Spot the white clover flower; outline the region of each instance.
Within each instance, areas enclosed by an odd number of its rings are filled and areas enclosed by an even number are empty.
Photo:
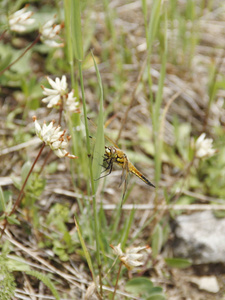
[[[43,94],[48,97],[46,97],[42,99],[42,102],[47,103],[48,103],[47,107],[50,108],[51,108],[54,106],[60,105],[62,101],[62,96],[66,95],[67,91],[67,84],[66,77],[67,76],[63,75],[61,80],[57,77],[54,82],[51,78],[47,77],[47,79],[52,88],[53,89],[46,88],[43,86],[41,86],[43,90]]]
[[[195,152],[196,157],[200,158],[213,156],[216,152],[215,148],[214,150],[213,148],[213,144],[212,146],[213,140],[211,139],[206,138],[205,139],[206,135],[205,133],[202,133],[198,138],[196,141],[195,145],[195,149],[196,153]]]
[[[74,97],[74,91],[68,92],[66,77],[67,76],[63,75],[61,80],[57,77],[55,81],[48,77],[47,78],[48,81],[52,88],[52,89],[47,88],[43,86],[41,86],[43,90],[43,94],[48,97],[42,98],[42,102],[47,103],[47,107],[49,108],[56,107],[62,105],[64,109],[71,112],[78,113],[80,112],[79,108],[79,104],[76,97]]]
[[[119,258],[122,263],[127,267],[127,269],[131,270],[135,267],[143,265],[144,263],[144,262],[140,260],[143,259],[143,254],[137,253],[139,252],[150,248],[149,246],[137,247],[127,248],[125,252],[123,252],[121,248],[121,244],[117,244],[119,245],[115,247],[111,245],[111,246],[115,253]]]
[[[29,11],[25,11],[27,10],[29,5],[26,5],[25,7],[17,11],[9,16],[9,26],[11,31],[19,32],[23,32],[26,31],[28,26],[34,23],[35,20],[30,18],[33,14],[33,12]]]
[[[70,140],[69,136],[66,137],[67,141],[65,139],[65,129],[64,131],[60,131],[61,127],[59,126],[54,126],[54,121],[52,121],[48,126],[44,123],[42,127],[40,125],[37,120],[35,116],[34,115],[33,119],[35,126],[36,133],[39,138],[54,151],[57,156],[61,158],[61,157],[78,158],[75,156],[70,154],[66,149],[68,142],[66,142]]]
[[[40,38],[43,43],[53,48],[64,47],[64,43],[59,42],[60,39],[60,41],[62,40],[59,34],[61,30],[64,26],[63,24],[59,24],[57,25],[53,23],[55,23],[55,19],[51,19],[53,20],[50,20],[45,23],[40,30],[41,36]]]
[[[74,91],[72,90],[71,92],[67,94],[67,97],[65,103],[65,109],[69,111],[79,113],[80,111],[79,106],[79,102],[78,102],[76,97],[74,97]]]

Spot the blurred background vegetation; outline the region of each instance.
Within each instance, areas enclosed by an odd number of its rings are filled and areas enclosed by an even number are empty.
[[[43,96],[41,85],[48,86],[46,75],[53,79],[66,75],[69,85],[80,102],[81,114],[63,114],[61,125],[72,136],[70,152],[79,158],[75,160],[59,159],[53,153],[49,158],[43,172],[39,174],[49,150],[45,149],[26,186],[22,202],[10,221],[1,240],[1,273],[5,281],[1,299],[37,299],[43,295],[52,295],[59,299],[95,299],[112,299],[119,269],[119,263],[113,264],[116,257],[109,244],[127,246],[151,245],[152,253],[147,253],[143,265],[131,272],[123,268],[119,276],[116,299],[184,299],[188,293],[192,299],[222,299],[224,288],[216,295],[211,295],[179,280],[186,271],[178,268],[188,268],[189,273],[194,274],[190,259],[173,259],[172,251],[167,248],[173,238],[171,223],[177,215],[188,213],[192,210],[203,210],[212,206],[224,218],[225,180],[225,140],[224,136],[225,112],[224,102],[225,92],[225,67],[224,63],[225,31],[225,2],[217,0],[119,1],[115,0],[57,1],[4,1],[0,3],[1,40],[0,45],[0,166],[1,203],[2,221],[10,212],[30,168],[38,153],[40,144],[35,134],[32,116],[36,115],[41,123],[59,119],[57,108],[49,110],[41,100]],[[121,169],[115,167],[111,175],[97,181],[102,159],[103,123],[108,124],[104,130],[126,153],[130,160],[157,188],[153,189],[131,175],[122,208]],[[40,27],[55,16],[57,23],[65,24],[60,36],[66,46],[53,49],[38,40],[26,53],[26,49],[37,38]],[[25,33],[18,33],[8,30],[8,16],[28,4],[35,20]],[[214,156],[207,158],[196,158],[195,142],[202,133],[213,140]],[[92,281],[98,281],[98,274],[103,285],[103,292],[91,294]],[[96,134],[86,123],[87,116],[99,125]],[[96,136],[97,142],[90,141],[92,151],[88,148],[88,131],[92,137]],[[25,52],[23,56],[8,69],[3,70]],[[74,215],[79,225],[75,226]],[[95,156],[91,161],[88,154]]]

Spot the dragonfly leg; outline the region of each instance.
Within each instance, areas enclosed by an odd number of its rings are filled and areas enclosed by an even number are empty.
[[[110,160],[108,163],[108,165],[103,172],[105,172],[109,170],[109,172],[108,173],[104,175],[99,177],[100,178],[98,178],[94,180],[98,180],[107,176],[112,172],[113,163],[111,159]]]

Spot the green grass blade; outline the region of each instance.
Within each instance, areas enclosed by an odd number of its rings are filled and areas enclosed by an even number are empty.
[[[157,31],[160,17],[160,14],[162,2],[163,1],[159,0],[157,1],[153,1],[153,4],[151,12],[150,20],[148,30],[147,39],[147,43],[148,49],[151,52],[152,45],[155,38],[156,32]]]
[[[5,200],[2,188],[0,186],[0,211],[6,212],[4,211],[6,211],[6,207]]]
[[[121,246],[123,249],[126,243],[130,232],[130,231],[134,217],[135,211],[135,209],[133,208],[130,213],[129,219],[127,219],[125,224],[124,227],[123,231],[121,235],[122,236],[121,241]]]
[[[72,34],[72,38],[74,49],[74,54],[76,59],[80,61],[84,60],[83,59],[83,47],[82,38],[81,23],[80,0],[72,0],[71,3],[72,10],[71,12],[73,17],[71,19],[71,24],[72,28],[71,32]]]
[[[71,29],[75,28],[70,26],[71,22],[71,18],[72,19],[76,17],[73,17],[71,13],[72,9],[71,4],[71,0],[64,0],[64,6],[65,24],[66,43],[67,57],[67,59],[70,66],[71,81],[73,88],[74,86],[74,69],[73,50],[73,44],[75,44],[75,41],[74,43],[72,42],[75,37],[75,31],[72,35]],[[71,36],[73,37],[71,40]]]
[[[163,148],[162,150],[163,144],[163,139],[159,139],[160,123],[160,109],[162,104],[164,83],[166,71],[167,53],[167,38],[166,34],[167,30],[167,16],[165,12],[165,17],[164,22],[165,26],[163,40],[162,44],[163,43],[162,47],[163,49],[162,56],[162,60],[160,73],[160,77],[158,86],[158,90],[154,107],[154,112],[152,117],[153,119],[153,123],[154,131],[156,134],[154,139],[155,145],[155,149],[157,149],[157,151],[155,151],[155,179],[156,185],[157,187],[161,176],[161,159]]]
[[[92,166],[94,179],[98,179],[100,176],[102,167],[99,163],[99,157],[102,161],[102,157],[104,153],[104,147],[105,143],[104,139],[104,135],[103,108],[103,90],[101,78],[93,53],[92,52],[92,57],[94,62],[95,70],[97,75],[98,83],[100,91],[100,96],[99,111],[97,128],[96,137],[96,141],[94,149],[93,160]],[[95,189],[96,191],[99,182],[98,180],[95,180]]]
[[[90,255],[87,248],[81,233],[79,224],[77,219],[76,218],[75,216],[74,219],[76,226],[78,234],[81,244],[82,248],[84,252],[85,257],[87,261],[90,271],[92,275],[93,280],[96,284],[96,282],[93,266]]]

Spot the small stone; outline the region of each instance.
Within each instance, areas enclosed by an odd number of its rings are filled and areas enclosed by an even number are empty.
[[[201,277],[192,277],[190,281],[196,284],[200,290],[204,290],[208,292],[214,293],[218,293],[220,288],[216,277],[214,276],[205,276]]]

